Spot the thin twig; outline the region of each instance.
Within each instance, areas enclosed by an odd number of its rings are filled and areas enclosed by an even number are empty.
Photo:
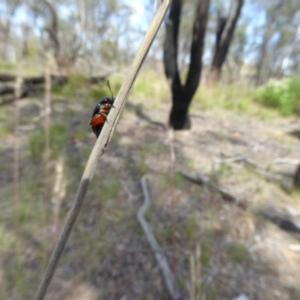
[[[19,118],[20,114],[19,107],[19,103],[18,103],[21,96],[21,92],[23,79],[21,77],[17,77],[16,80],[14,90],[14,118],[15,122],[14,135],[14,159],[13,168],[14,186],[15,200],[16,206],[18,209],[19,199],[19,139],[18,134]]]
[[[18,103],[20,99],[22,91],[22,85],[23,79],[17,76],[14,89],[14,121],[15,119],[14,128],[14,150],[13,165],[13,169],[14,189],[15,205],[16,213],[15,211],[16,221],[16,235],[17,237],[15,246],[17,266],[17,272],[21,272],[20,251],[20,230],[19,221],[20,197],[20,153],[19,137],[18,132],[20,112],[19,103]],[[20,297],[21,295],[19,294],[20,280],[17,280],[17,296]],[[19,278],[19,276],[16,277]]]
[[[126,184],[124,180],[121,179],[119,180],[121,184],[123,189],[127,195],[128,196],[127,201],[129,203],[131,203],[133,201],[134,197],[133,195]]]
[[[164,280],[166,284],[171,299],[175,300],[180,299],[180,296],[177,288],[175,284],[172,272],[167,259],[164,253],[158,243],[152,231],[144,217],[144,215],[148,208],[150,204],[150,198],[148,190],[145,176],[141,178],[141,183],[144,196],[144,202],[138,211],[137,216],[139,222],[154,253],[159,266],[162,272]]]
[[[44,163],[44,205],[45,203],[44,208],[46,209],[48,201],[49,201],[50,181],[49,175],[50,145],[50,128],[51,106],[51,77],[49,67],[47,67],[45,73],[45,120],[44,124],[45,132],[45,142]],[[47,214],[45,211],[45,216],[47,216]]]
[[[97,162],[104,152],[107,145],[112,136],[119,119],[129,93],[139,70],[147,54],[166,13],[171,1],[172,0],[164,0],[159,8],[157,13],[153,20],[147,33],[138,51],[126,78],[117,96],[114,104],[116,108],[111,111],[100,135],[91,153],[77,191],[73,204],[69,213],[65,224],[51,258],[43,278],[34,300],[43,300],[54,273],[65,246],[81,208],[83,202],[85,198],[90,183],[97,167]]]
[[[201,296],[202,293],[201,288],[201,250],[200,245],[199,243],[196,247],[194,255],[190,255],[190,275],[191,279],[190,292],[190,298],[191,300],[195,300],[202,299]]]
[[[173,130],[170,125],[168,131],[167,129],[167,134],[168,144],[170,156],[170,169],[169,176],[170,174],[171,192],[171,212],[172,234],[172,245],[173,249],[172,258],[172,270],[174,275],[174,279],[176,280],[177,274],[177,270],[176,266],[177,260],[177,246],[175,234],[176,223],[175,216],[175,203],[176,199],[175,192],[174,167],[176,158],[175,154],[174,143],[174,130]]]
[[[59,212],[61,205],[66,193],[66,180],[63,175],[64,175],[64,157],[62,154],[57,160],[56,164],[55,173],[55,178],[52,195],[51,201],[53,212],[53,219],[51,229],[51,231],[54,235],[57,231],[58,227],[58,222]]]

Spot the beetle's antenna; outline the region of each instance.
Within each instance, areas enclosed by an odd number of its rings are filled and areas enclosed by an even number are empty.
[[[113,93],[110,86],[109,80],[107,80],[107,85],[111,93],[113,99]]]

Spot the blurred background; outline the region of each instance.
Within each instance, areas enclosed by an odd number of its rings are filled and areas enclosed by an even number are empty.
[[[79,216],[48,291],[46,299],[131,299],[171,299],[151,248],[136,216],[145,196],[141,187],[141,177],[146,177],[152,203],[144,216],[169,262],[176,287],[183,299],[300,299],[300,141],[300,2],[295,0],[281,1],[231,0],[226,2],[215,0],[174,0],[156,37],[131,92],[116,131],[99,164]],[[76,193],[77,187],[96,138],[89,125],[94,107],[102,98],[111,96],[107,80],[115,97],[127,75],[132,61],[157,10],[153,1],[96,0],[0,0],[0,299],[33,299]]]

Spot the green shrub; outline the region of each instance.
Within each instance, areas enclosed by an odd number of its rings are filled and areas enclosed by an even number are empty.
[[[256,94],[256,98],[258,102],[268,107],[274,108],[278,110],[282,115],[287,116],[294,114],[300,114],[300,78],[287,78],[282,80],[271,80],[264,86],[258,89]]]

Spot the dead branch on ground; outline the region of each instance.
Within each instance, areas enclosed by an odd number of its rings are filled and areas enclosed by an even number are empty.
[[[188,172],[181,170],[176,171],[183,176],[183,177],[192,182],[201,185],[207,185],[213,188],[220,193],[223,199],[227,202],[233,203],[244,210],[248,210],[250,209],[248,203],[244,201],[238,199],[232,195],[225,189],[214,183],[212,183],[209,177],[199,174],[194,175]],[[275,224],[280,228],[287,232],[299,234],[300,232],[300,227],[292,221],[285,217],[279,216],[274,213],[270,213],[265,211],[257,211],[251,210],[255,214],[259,215]]]
[[[141,182],[144,198],[144,202],[138,211],[137,218],[142,228],[151,247],[155,255],[158,264],[163,276],[168,292],[172,300],[181,299],[179,294],[178,289],[175,284],[172,272],[168,262],[167,258],[158,243],[150,227],[144,217],[145,213],[149,207],[151,201],[147,186],[146,178],[145,176],[141,178]]]
[[[249,167],[257,173],[263,176],[270,181],[280,181],[282,180],[282,176],[272,173],[258,166],[251,160],[246,157],[241,155],[239,155],[235,156],[226,158],[222,158],[220,161],[221,163],[224,162],[233,162],[242,163]]]

